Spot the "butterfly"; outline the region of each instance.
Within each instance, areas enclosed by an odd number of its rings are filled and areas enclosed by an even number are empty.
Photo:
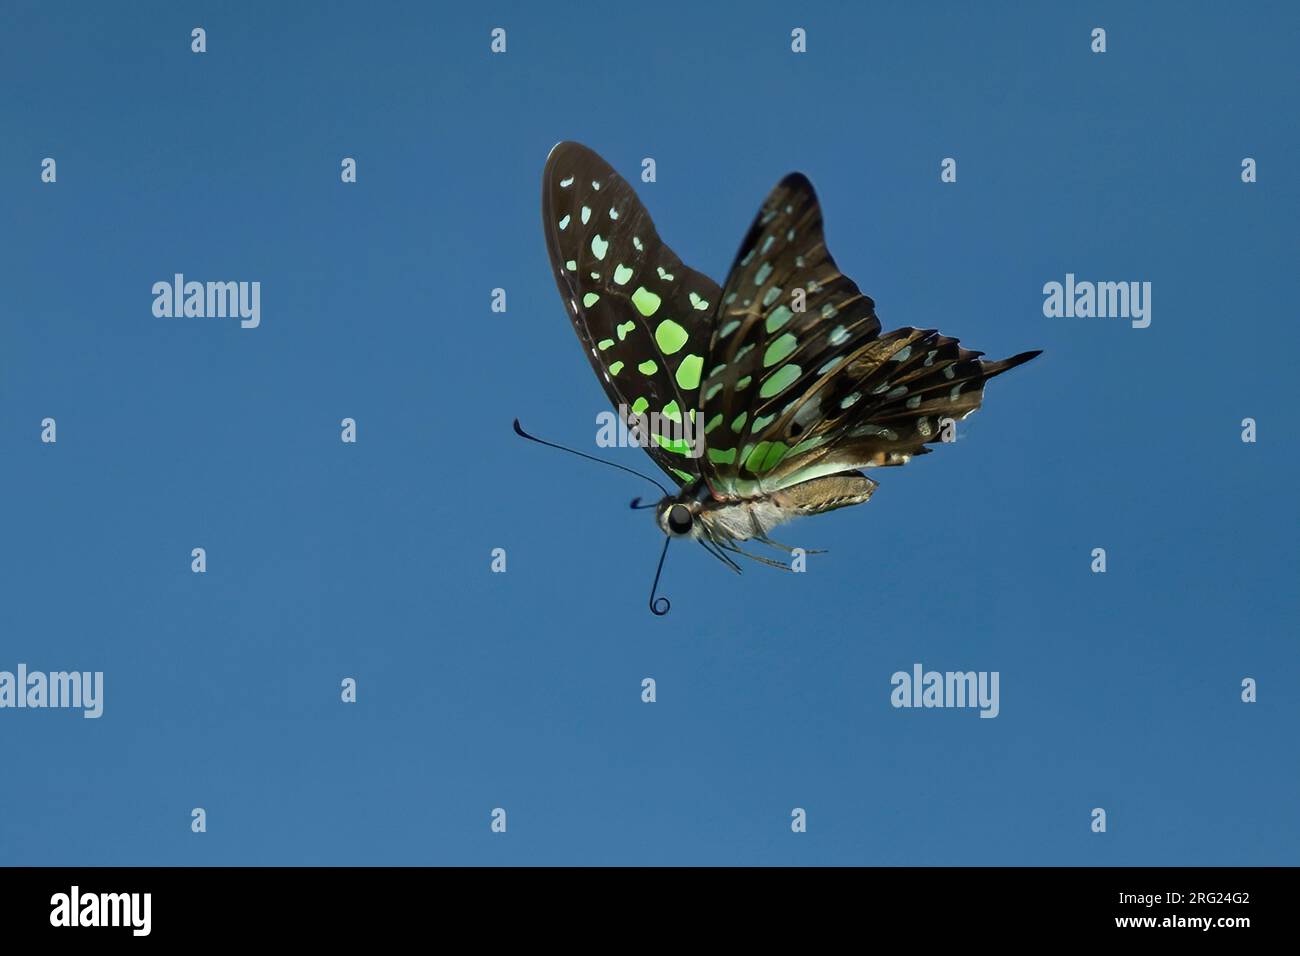
[[[675,486],[652,508],[666,538],[651,594],[651,611],[666,614],[668,599],[655,596],[668,544],[674,538],[693,539],[738,573],[738,555],[789,570],[786,565],[740,548],[749,540],[792,553],[768,534],[790,519],[862,504],[878,486],[862,469],[902,465],[952,437],[953,424],[980,408],[985,381],[1041,354],[1032,350],[992,362],[932,329],[901,328],[884,334],[872,300],[838,269],[826,246],[820,204],[809,180],[799,172],[788,175],[770,192],[744,238],[723,287],[684,264],[663,241],[631,186],[593,151],[572,141],[553,147],[543,172],[542,219],[550,265],[581,346],[623,423]],[[551,446],[524,431],[516,420],[519,435]]]

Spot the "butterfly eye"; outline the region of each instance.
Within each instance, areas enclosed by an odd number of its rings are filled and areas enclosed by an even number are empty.
[[[671,532],[680,535],[688,533],[692,527],[693,518],[689,509],[683,505],[678,504],[672,506],[668,512],[667,523]]]

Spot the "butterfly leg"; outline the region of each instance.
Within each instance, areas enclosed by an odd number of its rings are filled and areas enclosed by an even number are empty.
[[[765,535],[759,535],[754,538],[766,545],[791,553],[798,549],[781,543],[769,538]],[[821,554],[828,553],[825,549],[802,549],[805,554]]]
[[[751,528],[751,538],[779,550],[783,550],[789,553],[793,553],[795,549],[787,545],[782,544],[773,540],[767,536],[763,528],[759,523],[756,516],[751,512],[749,517]],[[805,550],[805,553],[823,553],[825,552],[813,550],[811,551]]]
[[[733,544],[720,542],[714,542],[723,550],[749,558],[763,564],[789,572],[793,569],[782,563],[743,550]]]
[[[733,570],[738,574],[742,573],[741,567],[731,558],[718,549],[717,545],[703,539],[700,542],[707,552],[717,558]]]

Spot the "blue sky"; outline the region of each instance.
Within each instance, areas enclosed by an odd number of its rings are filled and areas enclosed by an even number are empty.
[[[0,670],[103,670],[105,714],[1,709],[0,862],[25,864],[1296,864],[1297,601],[1294,266],[1294,6],[1173,5],[755,4],[739,19],[723,5],[499,4],[487,11],[406,5],[71,4],[18,2],[0,41],[0,199],[6,223],[0,303],[0,446],[3,456]],[[604,396],[579,349],[550,276],[539,221],[540,173],[550,146],[582,140],[630,178],[654,156],[659,180],[638,187],[662,234],[687,263],[720,281],[764,193],[791,169],[808,174],[822,198],[833,256],[876,302],[884,327],[936,327],[995,357],[1041,347],[1045,356],[993,382],[957,444],[879,478],[870,504],[793,525],[785,538],[828,551],[799,576],[753,568],[737,579],[697,548],[670,550],[663,586],[674,610],[657,619],[644,606],[661,540],[649,514],[625,509],[638,480],[518,441],[509,421],[591,451]],[[918,662],[938,670],[999,671],[1001,714],[891,708],[889,676]],[[178,272],[197,280],[260,280],[262,323],[153,317],[151,285]],[[1042,286],[1065,277],[1152,282],[1152,323],[1043,317]],[[508,29],[508,53],[488,52],[494,26]],[[358,183],[339,182],[342,157],[358,159]],[[1108,833],[1089,832],[1091,808],[1107,808]],[[1258,703],[1239,702],[1242,677],[1259,681]],[[808,54],[789,52],[794,26],[808,30]],[[1107,28],[1108,52],[1089,52],[1092,27]],[[1092,548],[1107,549],[1108,573],[1089,573]],[[207,549],[208,573],[190,573],[191,548]],[[939,183],[942,158],[957,158],[958,182]],[[508,573],[489,573],[494,547],[508,549]],[[358,703],[339,702],[342,678],[358,680]],[[207,29],[208,53],[190,53],[192,27]],[[489,832],[492,808],[507,809],[508,833]],[[807,809],[808,833],[790,832],[791,808]],[[358,443],[339,441],[341,418],[358,421]],[[57,159],[58,183],[39,182],[45,156]],[[57,419],[57,444],[39,442],[44,417]],[[1259,182],[1240,182],[1245,156],[1258,160]],[[492,288],[508,291],[506,314],[489,311]],[[190,832],[193,807],[207,810],[208,833]],[[1239,440],[1245,416],[1258,419],[1259,441]],[[645,676],[657,680],[657,703],[639,700]]]

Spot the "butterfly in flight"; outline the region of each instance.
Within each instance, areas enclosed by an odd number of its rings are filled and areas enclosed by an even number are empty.
[[[878,486],[861,469],[902,465],[935,443],[952,440],[952,424],[980,408],[985,381],[1040,354],[1031,350],[1000,361],[988,361],[933,329],[902,328],[883,334],[872,300],[839,270],[826,247],[820,205],[809,180],[799,172],[788,175],[769,193],[742,243],[723,287],[684,265],[658,235],[647,211],[627,182],[591,149],[565,141],[552,148],[543,172],[542,219],[549,257],[564,304],[588,359],[624,424],[676,487],[653,506],[658,525],[666,536],[649,602],[654,614],[668,613],[668,599],[655,596],[669,541],[691,538],[738,573],[738,555],[789,570],[785,564],[743,550],[739,543],[751,541],[790,552],[768,534],[787,520],[864,503]],[[516,419],[519,435],[563,450],[524,431]]]

